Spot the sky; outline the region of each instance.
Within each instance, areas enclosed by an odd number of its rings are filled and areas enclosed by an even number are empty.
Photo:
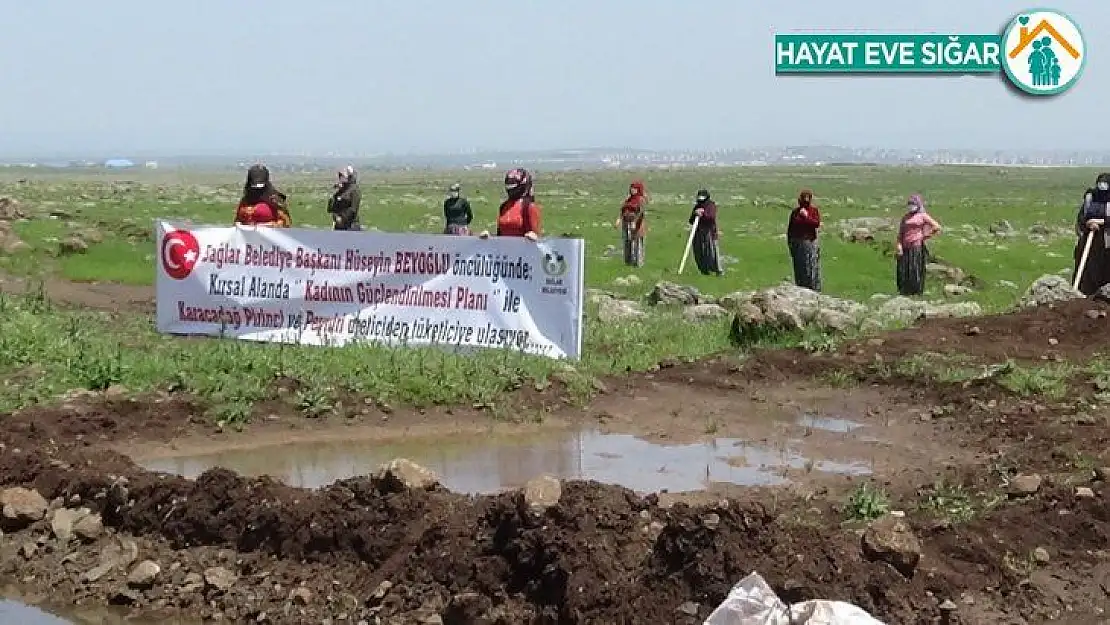
[[[998,32],[1015,13],[1039,5],[997,0],[933,0],[929,2],[778,0],[771,2],[735,0],[347,0],[192,0],[185,2],[51,0],[0,0],[6,33],[0,39],[0,156],[303,153],[440,153],[471,149],[533,150],[598,146],[679,149],[831,144],[859,147],[1014,149],[1104,149],[1110,146],[1110,127],[1102,123],[1110,93],[1110,49],[1099,47],[1099,1],[1057,0],[1050,7],[1068,12],[1083,28],[1090,54],[1082,78],[1064,95],[1036,99],[1019,97],[996,77],[774,76],[774,33],[827,30],[964,33]]]

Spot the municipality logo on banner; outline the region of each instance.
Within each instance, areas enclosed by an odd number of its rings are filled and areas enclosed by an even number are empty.
[[[1064,13],[1049,9],[1030,9],[1014,16],[1001,34],[792,33],[775,35],[776,74],[849,74],[853,73],[928,74],[987,74],[1000,73],[1025,93],[1038,96],[1059,94],[1072,87],[1079,78],[1085,65],[1087,52],[1084,37],[1077,23]]]

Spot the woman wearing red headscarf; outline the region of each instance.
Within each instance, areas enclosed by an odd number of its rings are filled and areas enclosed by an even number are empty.
[[[645,222],[645,211],[648,200],[643,182],[638,180],[630,184],[628,197],[622,204],[619,218],[617,222],[617,227],[621,228],[624,254],[624,261],[626,265],[639,267],[643,265],[645,252],[644,248]]]
[[[542,235],[541,222],[542,208],[535,200],[533,192],[533,179],[531,174],[523,168],[514,168],[505,174],[504,182],[507,199],[499,206],[496,235],[500,237],[521,237],[536,242]],[[484,231],[478,236],[487,239],[490,235],[489,231]]]

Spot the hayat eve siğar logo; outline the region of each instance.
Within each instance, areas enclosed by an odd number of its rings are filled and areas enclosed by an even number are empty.
[[[1006,75],[1021,90],[1032,95],[1052,95],[1062,93],[1075,84],[1084,69],[1087,54],[1084,38],[1078,25],[1067,15],[1059,11],[1048,9],[1032,9],[1015,16],[1002,35],[1002,54],[1001,64]]]
[[[182,280],[191,274],[200,256],[199,242],[191,232],[183,230],[177,230],[165,233],[161,245],[161,262],[164,272],[175,280]]]

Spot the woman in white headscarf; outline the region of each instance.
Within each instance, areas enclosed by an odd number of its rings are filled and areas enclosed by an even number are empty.
[[[334,230],[361,231],[361,226],[359,220],[359,211],[361,200],[361,192],[357,180],[357,175],[353,167],[349,165],[337,171],[337,180],[334,191],[328,202],[328,212],[333,216]]]

